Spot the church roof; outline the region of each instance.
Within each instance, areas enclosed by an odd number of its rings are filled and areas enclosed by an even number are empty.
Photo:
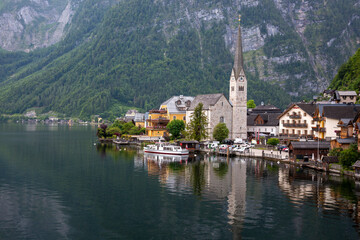
[[[242,41],[241,28],[239,23],[238,29],[238,33],[236,47],[234,59],[234,64],[233,68],[235,75],[235,79],[237,79],[242,71],[243,71],[243,58]]]
[[[191,105],[188,110],[193,111],[199,103],[202,103],[203,105],[203,110],[208,110],[210,107],[211,106],[215,105],[218,101],[223,95],[222,93],[217,93],[219,94],[210,94],[200,95],[196,96],[194,100],[192,101]]]

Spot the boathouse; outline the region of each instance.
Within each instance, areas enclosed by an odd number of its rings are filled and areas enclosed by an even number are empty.
[[[322,156],[327,156],[329,152],[330,148],[330,142],[324,141],[304,141],[294,142],[294,141],[289,144],[289,158],[291,161],[302,160],[306,161],[308,160],[312,160],[321,159]],[[318,155],[319,152],[319,157]]]

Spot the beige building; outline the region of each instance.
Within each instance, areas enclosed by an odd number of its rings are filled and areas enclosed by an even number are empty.
[[[333,100],[337,103],[343,104],[347,104],[350,103],[355,104],[357,100],[357,93],[354,91],[335,91],[334,93]]]
[[[228,100],[227,100],[223,94],[207,94],[205,95],[199,95],[195,97],[186,113],[186,123],[190,122],[193,113],[196,107],[199,103],[203,103],[203,110],[208,120],[207,132],[208,132],[209,139],[212,139],[213,131],[214,128],[217,124],[222,122],[225,123],[230,133],[232,130],[232,107]]]
[[[360,105],[330,104],[318,104],[315,111],[313,120],[314,120],[316,124],[313,128],[314,133],[314,137],[322,139],[331,140],[336,138],[338,133],[341,129],[338,124],[341,119],[348,119],[352,120],[360,110]]]

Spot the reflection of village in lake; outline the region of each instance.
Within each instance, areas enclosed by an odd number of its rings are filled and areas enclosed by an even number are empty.
[[[196,155],[189,158],[182,156],[171,156],[155,154],[145,154],[137,148],[131,150],[135,169],[140,169],[148,173],[149,177],[158,179],[162,186],[170,192],[178,195],[189,194],[211,202],[225,203],[228,221],[234,233],[241,232],[244,224],[252,224],[256,226],[264,214],[271,215],[271,221],[276,221],[272,215],[277,215],[278,209],[272,209],[258,210],[268,204],[263,192],[266,191],[277,192],[293,206],[301,209],[305,205],[311,209],[316,208],[325,216],[343,216],[350,217],[356,224],[359,231],[360,216],[359,201],[360,185],[356,185],[354,180],[338,176],[328,175],[313,171],[305,170],[291,165],[279,164],[262,160],[234,158],[229,159],[225,157],[206,155]],[[295,227],[295,231],[303,231],[301,222]],[[301,220],[293,219],[294,222],[307,221],[305,217]],[[250,219],[255,222],[246,222]],[[122,150],[124,155],[126,151]],[[120,150],[112,148],[112,150]]]

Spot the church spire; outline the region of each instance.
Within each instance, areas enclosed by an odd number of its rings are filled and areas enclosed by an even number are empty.
[[[238,34],[236,48],[234,62],[234,67],[233,67],[235,75],[235,79],[237,79],[238,78],[241,71],[242,69],[243,71],[243,59],[242,42],[241,28],[240,23],[241,19],[241,15],[239,15],[239,19]]]

